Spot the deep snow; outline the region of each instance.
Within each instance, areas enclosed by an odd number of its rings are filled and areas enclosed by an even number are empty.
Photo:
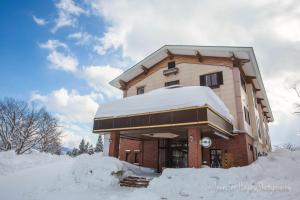
[[[185,86],[185,87],[177,85],[178,86],[171,86],[163,88],[156,89],[147,93],[128,97],[107,103],[100,105],[95,116],[96,118],[107,117],[113,117],[132,114],[151,112],[181,108],[186,108],[191,107],[208,105],[214,109],[229,120],[232,120],[233,118],[228,109],[221,99],[215,94],[211,88],[202,86]]]
[[[208,168],[196,169],[165,169],[163,173],[160,177],[153,178],[148,188],[142,189],[123,188],[118,186],[118,175],[111,175],[111,173],[123,170],[126,175],[133,174],[144,175],[148,176],[152,174],[152,170],[144,168],[140,168],[113,158],[108,157],[104,157],[100,154],[88,155],[83,155],[73,158],[66,156],[57,156],[35,152],[29,154],[18,156],[11,152],[0,152],[0,199],[7,200],[27,200],[31,199],[56,200],[73,199],[71,200],[87,199],[91,200],[96,199],[132,199],[130,200],[144,199],[212,199],[216,200],[221,199],[239,200],[256,199],[274,200],[285,199],[299,199],[300,193],[300,152],[290,152],[286,150],[279,150],[266,157],[262,157],[250,166],[237,168],[225,169],[212,169]]]

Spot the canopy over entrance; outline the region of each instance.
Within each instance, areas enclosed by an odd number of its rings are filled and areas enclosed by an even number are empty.
[[[227,136],[231,135],[233,130],[232,121],[232,117],[227,108],[219,98],[210,88],[201,86],[194,86],[184,87],[176,85],[176,86],[162,88],[143,94],[129,97],[105,104],[99,107],[94,120],[93,132],[104,134],[113,131],[131,132],[133,135],[136,130],[144,130],[143,134],[147,133],[152,134],[155,129],[160,136],[171,137],[171,135],[164,131],[161,133],[162,129],[177,128],[182,127],[180,128],[195,126],[208,127]]]

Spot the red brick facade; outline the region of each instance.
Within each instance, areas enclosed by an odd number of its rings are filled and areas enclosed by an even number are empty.
[[[201,137],[200,130],[199,128],[189,128],[188,131],[188,167],[193,168],[198,168],[201,166],[202,162],[202,154],[200,142],[199,142]]]
[[[201,163],[210,166],[211,166],[211,150],[221,150],[222,164],[222,168],[227,168],[235,166],[243,166],[247,165],[251,163],[256,159],[253,147],[253,139],[249,135],[245,133],[241,133],[229,139],[224,139],[220,137],[212,137],[212,146],[209,148],[201,148],[199,142],[201,135],[199,129],[195,128],[189,128],[187,136],[188,144],[188,167],[201,167]],[[116,132],[111,133],[110,154],[108,155],[118,157],[122,160],[126,160],[131,163],[134,163],[141,166],[152,168],[161,168],[161,163],[163,158],[159,158],[158,145],[158,139],[148,140],[141,140],[121,137],[120,139],[117,137],[120,135]],[[119,140],[119,153],[117,148],[118,138]]]
[[[158,164],[158,141],[156,140],[141,140],[125,138],[121,138],[120,143],[120,152],[119,156],[120,160],[126,160],[126,153],[128,154],[127,159],[128,162],[133,163],[137,163],[142,166],[152,168],[157,168]],[[137,161],[136,156],[138,156],[138,160]]]

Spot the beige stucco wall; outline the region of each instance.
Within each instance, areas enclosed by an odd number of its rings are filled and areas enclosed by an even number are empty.
[[[243,132],[247,132],[255,141],[255,146],[259,152],[265,151],[267,149],[271,149],[270,142],[266,146],[266,139],[269,138],[267,121],[263,121],[262,109],[260,105],[255,106],[256,98],[251,84],[246,84],[246,93],[241,85],[240,74],[239,69],[228,66],[212,65],[208,65],[200,63],[188,63],[182,62],[175,65],[180,71],[175,75],[164,76],[162,71],[167,69],[166,65],[161,67],[156,71],[130,85],[125,94],[125,96],[131,96],[136,95],[137,89],[139,87],[144,86],[145,93],[165,86],[165,82],[179,80],[181,85],[188,86],[196,86],[200,85],[200,75],[223,71],[223,80],[224,84],[213,90],[225,104],[234,118],[233,124],[235,129]],[[245,106],[250,113],[251,126],[246,122],[243,107]],[[259,139],[256,124],[258,119],[260,118],[262,138]]]
[[[234,118],[234,127],[237,128],[237,122],[236,105],[234,95],[234,88],[233,75],[232,68],[223,66],[218,66],[199,64],[180,63],[175,66],[179,69],[179,73],[175,75],[165,76],[163,74],[163,70],[167,69],[166,67],[160,69],[131,87],[127,91],[127,96],[136,95],[136,89],[141,86],[145,86],[145,92],[148,92],[152,90],[164,87],[165,83],[170,81],[179,80],[181,85],[188,86],[200,86],[200,75],[216,72],[223,71],[223,80],[224,84],[220,86],[220,88],[213,89],[216,94],[221,98],[230,111]]]

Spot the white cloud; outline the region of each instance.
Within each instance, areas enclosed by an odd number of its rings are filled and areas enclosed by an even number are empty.
[[[77,21],[77,17],[81,15],[82,14],[88,14],[88,12],[86,11],[77,4],[72,0],[60,0],[56,5],[58,16],[55,20],[55,25],[53,29],[52,28],[52,32],[56,32],[60,28],[69,26],[74,27]]]
[[[47,56],[47,60],[51,63],[51,68],[55,69],[62,70],[70,72],[74,72],[77,70],[78,62],[77,58],[73,56],[64,54],[59,52],[55,50],[54,50]]]
[[[39,46],[41,48],[47,49],[50,50],[55,50],[60,47],[67,49],[68,49],[68,45],[64,43],[59,41],[60,40],[49,39],[48,41],[44,43],[40,43]]]
[[[295,115],[294,113],[296,109],[295,104],[300,102],[300,99],[295,92],[291,87],[296,82],[298,77],[295,77],[294,74],[300,74],[299,70],[293,73],[289,72],[282,73],[272,77],[267,77],[265,80],[265,85],[274,117],[274,121],[271,125],[270,133],[272,138],[272,144],[280,144],[284,143],[291,142],[295,144],[300,145],[300,140],[297,134],[300,130],[299,119],[300,121],[300,116]]]
[[[123,55],[131,58],[137,61],[165,44],[221,45],[246,45],[255,46],[255,49],[262,48],[262,42],[257,40],[262,38],[266,39],[273,38],[297,40],[299,33],[300,21],[298,20],[300,7],[298,1],[263,1],[248,1],[244,0],[237,2],[233,0],[215,1],[172,0],[158,1],[125,0],[121,2],[116,0],[105,1],[101,0],[88,1],[95,13],[101,16],[107,23],[108,27],[102,39],[101,45],[97,48],[101,54],[105,53],[107,49],[121,47],[123,50]]]
[[[103,94],[105,97],[110,98],[114,98],[121,97],[121,92],[120,90],[115,88],[109,84],[110,81],[122,73],[123,71],[120,69],[109,66],[90,66],[83,68],[81,72],[80,73],[82,77],[86,80],[90,87],[94,89],[96,93],[97,92]]]
[[[46,25],[47,21],[45,19],[41,18],[39,18],[33,15],[33,19],[36,24],[41,26]]]
[[[31,96],[31,100],[40,104],[44,106],[58,118],[62,127],[64,137],[63,139],[64,145],[71,147],[77,146],[80,140],[84,138],[90,141],[95,141],[96,136],[92,134],[92,126],[93,118],[97,109],[98,105],[96,101],[100,97],[93,93],[82,95],[75,90],[68,91],[66,88],[60,88],[62,89],[52,91],[51,94],[43,95],[38,92],[34,92]]]
[[[50,51],[49,55],[47,56],[47,60],[51,63],[50,67],[54,69],[61,70],[69,72],[74,72],[77,70],[78,62],[77,58],[74,56],[70,54],[68,45],[58,40],[51,39],[44,43],[40,43],[39,46],[41,48],[46,49]]]
[[[295,115],[291,114],[296,100],[291,91],[286,86],[286,79],[298,79],[300,61],[299,58],[300,50],[299,46],[300,42],[298,35],[300,34],[300,2],[295,0],[284,1],[276,0],[268,0],[264,1],[256,0],[251,1],[245,0],[238,1],[232,0],[215,1],[171,0],[160,1],[122,0],[124,1],[112,0],[108,1],[102,0],[86,0],[95,14],[100,16],[106,23],[107,27],[99,45],[94,48],[98,53],[103,55],[110,49],[120,48],[124,57],[128,57],[137,62],[163,45],[170,44],[213,45],[246,46],[253,46],[256,53],[262,74],[265,79],[267,91],[275,118],[271,135],[275,142],[284,141],[293,141],[296,128],[300,129]]]
[[[94,41],[96,38],[90,34],[86,32],[76,32],[71,34],[70,35],[69,33],[68,38],[71,39],[75,40],[77,45],[87,45]]]

